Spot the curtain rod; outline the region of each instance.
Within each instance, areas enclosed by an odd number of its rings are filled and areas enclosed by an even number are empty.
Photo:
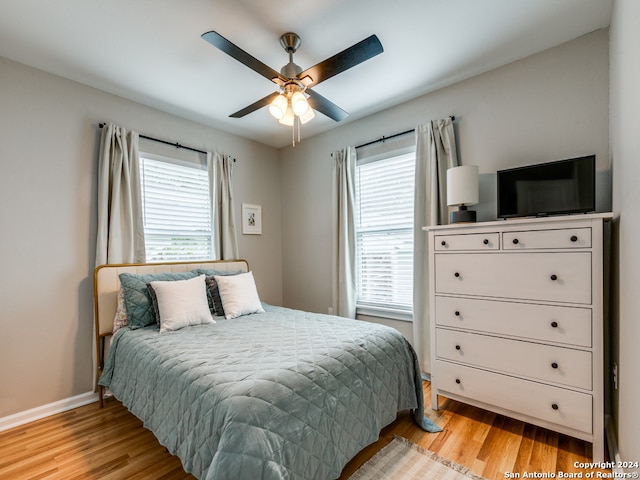
[[[179,143],[174,143],[161,139],[156,138],[141,134],[139,134],[139,137],[148,140],[160,143],[167,145],[173,146],[176,148],[183,149],[195,152],[206,155],[208,152],[202,150],[187,146],[185,146]],[[104,123],[99,123],[99,127],[102,128],[107,124]],[[233,161],[236,162],[236,158],[233,158]]]
[[[387,140],[400,136],[415,132],[415,129],[411,129],[403,132],[398,133],[388,136],[382,136],[381,138],[359,145],[355,147],[356,149],[371,145],[382,142],[384,142]],[[451,121],[455,121],[455,116],[450,116]]]

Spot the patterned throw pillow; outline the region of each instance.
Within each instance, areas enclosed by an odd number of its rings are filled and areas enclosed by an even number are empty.
[[[156,320],[157,323],[159,323],[160,315],[158,304],[157,295],[151,284],[152,283],[147,283],[148,292],[151,300]]]
[[[197,273],[206,275],[205,282],[207,286],[207,293],[209,305],[212,315],[217,316],[225,316],[223,305],[221,300],[217,283],[215,280],[214,276],[219,276],[236,275],[242,273],[242,271],[238,271],[230,272],[199,268],[195,270]]]
[[[206,276],[205,281],[208,291],[210,302],[210,307],[214,316],[225,316],[224,310],[220,296],[218,285],[214,276]]]
[[[124,291],[121,287],[118,292],[117,299],[117,308],[113,323],[113,329],[112,333],[114,334],[120,329],[124,327],[128,326],[128,317],[124,301]]]

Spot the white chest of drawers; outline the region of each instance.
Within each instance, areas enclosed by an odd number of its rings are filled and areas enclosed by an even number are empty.
[[[432,408],[438,409],[438,394],[591,442],[595,462],[604,460],[604,269],[603,264],[604,222],[611,218],[611,214],[591,214],[535,219],[522,219],[424,228],[429,234],[429,276],[432,394]]]

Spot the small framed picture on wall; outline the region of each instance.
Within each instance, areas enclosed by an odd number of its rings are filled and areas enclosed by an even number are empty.
[[[242,234],[262,234],[262,229],[261,205],[247,204],[242,203]]]

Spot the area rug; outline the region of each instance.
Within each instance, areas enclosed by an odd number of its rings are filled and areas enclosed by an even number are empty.
[[[432,452],[401,437],[396,436],[389,444],[382,449],[351,476],[349,480],[422,480],[427,479],[450,480],[485,480],[465,467],[452,461],[441,457]]]

